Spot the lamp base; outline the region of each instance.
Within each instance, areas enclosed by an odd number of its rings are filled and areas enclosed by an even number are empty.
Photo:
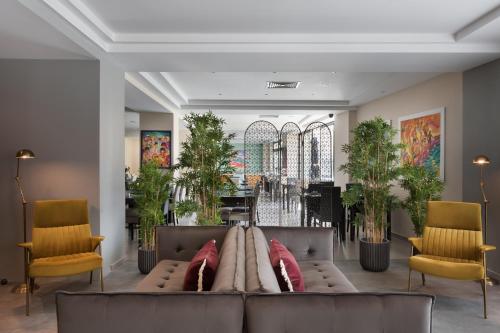
[[[486,277],[486,285],[491,286],[498,285],[499,283],[498,281],[489,277]]]
[[[26,283],[21,283],[14,287],[11,291],[12,293],[21,294],[25,294],[27,290],[27,286]],[[34,290],[36,290],[40,288],[39,285],[38,286],[35,282],[34,286]]]

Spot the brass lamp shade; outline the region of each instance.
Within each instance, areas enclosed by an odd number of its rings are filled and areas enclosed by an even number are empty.
[[[490,160],[487,156],[483,155],[477,155],[473,160],[473,164],[476,165],[480,166],[484,165],[488,165],[490,164]]]
[[[19,159],[30,159],[35,158],[35,154],[30,150],[28,149],[20,149],[16,154],[16,158]]]

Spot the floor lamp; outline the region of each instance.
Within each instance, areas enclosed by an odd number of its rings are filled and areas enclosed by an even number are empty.
[[[17,168],[15,180],[20,194],[22,204],[23,214],[23,242],[27,242],[27,216],[26,212],[27,208],[27,202],[25,199],[24,193],[22,187],[20,173],[20,161],[22,160],[31,159],[35,158],[35,154],[31,150],[25,149],[20,149],[16,154],[17,164]],[[13,292],[18,293],[26,293],[27,288],[26,283],[22,283],[17,286],[13,289]],[[25,279],[28,273],[27,270],[27,263],[26,252],[24,258],[24,269]]]
[[[483,169],[491,163],[489,158],[484,155],[477,155],[473,160],[474,165],[479,167],[480,171],[480,187],[483,200],[484,214],[484,243],[487,244],[488,240],[488,206],[489,202],[486,196],[485,192],[484,171]],[[486,280],[488,285],[496,284],[496,282],[487,276]]]

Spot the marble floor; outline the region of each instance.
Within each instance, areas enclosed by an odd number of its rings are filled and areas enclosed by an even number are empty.
[[[426,286],[421,286],[420,276],[415,273],[412,282],[415,292],[429,293],[437,296],[433,317],[433,333],[500,333],[500,286],[489,287],[489,320],[482,319],[482,297],[480,285],[474,282],[464,282],[428,277]],[[36,291],[32,298],[31,317],[24,317],[24,295],[11,294],[12,284],[0,286],[0,333],[12,332],[34,332],[43,333],[56,332],[56,317],[53,293],[57,290],[80,291],[87,291],[98,290],[98,284],[96,280],[92,286],[88,282],[88,274],[62,279],[39,279],[40,289]],[[336,243],[335,263],[346,275],[360,291],[393,291],[401,292],[406,290],[408,269],[406,259],[410,249],[406,242],[402,239],[394,238],[392,242],[391,255],[391,265],[388,271],[381,273],[371,273],[362,270],[357,260],[358,252],[358,245],[348,241],[342,244]],[[135,244],[131,242],[128,245],[128,259],[105,278],[106,291],[132,291],[139,280],[143,277],[137,270]]]

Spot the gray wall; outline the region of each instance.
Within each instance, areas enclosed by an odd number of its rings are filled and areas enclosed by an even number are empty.
[[[492,163],[486,170],[486,192],[490,202],[489,209],[489,230],[488,243],[495,245],[500,249],[500,141],[499,135],[500,131],[500,59],[465,72],[463,79],[464,108],[463,113],[464,132],[463,143],[463,193],[464,201],[480,202],[481,196],[479,185],[479,170],[471,164],[473,158],[479,154],[485,154],[491,159]],[[488,255],[489,268],[496,273],[496,277],[500,278],[500,250],[498,250]]]
[[[445,107],[445,159],[444,163],[445,171],[445,188],[443,194],[443,200],[462,200],[462,180],[463,176],[462,169],[462,150],[463,106],[462,102],[463,82],[462,73],[445,73],[422,83],[360,106],[357,112],[357,121],[361,122],[379,116],[384,119],[392,121],[393,127],[398,128],[400,117],[435,109]],[[408,237],[414,235],[413,226],[406,211],[399,209],[393,211],[392,218],[392,232],[402,236]],[[402,199],[408,194],[396,185],[392,191]]]
[[[0,277],[6,277],[10,280],[21,280],[23,263],[22,251],[16,248],[16,243],[22,241],[22,220],[20,200],[14,180],[16,169],[15,152],[21,148],[28,148],[33,150],[37,156],[35,160],[22,161],[21,170],[26,197],[30,201],[44,199],[69,198],[87,198],[89,202],[91,221],[94,233],[99,233],[99,109],[100,105],[99,86],[99,61],[0,60],[0,236]]]

